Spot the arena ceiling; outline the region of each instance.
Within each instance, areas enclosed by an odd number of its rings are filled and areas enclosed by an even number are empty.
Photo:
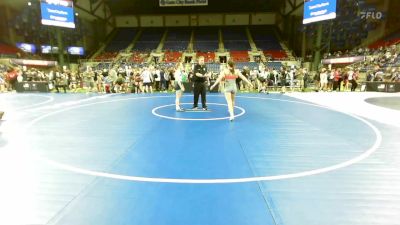
[[[112,15],[121,15],[144,14],[177,14],[200,13],[227,13],[250,12],[278,12],[285,4],[285,0],[208,0],[208,6],[180,7],[159,7],[159,0],[72,0],[75,4],[80,6],[89,5],[90,1],[94,6],[101,2],[103,2],[107,4],[111,10]],[[27,5],[27,1],[36,2],[41,0],[0,0],[0,4],[8,5],[16,9],[19,9]]]
[[[277,12],[284,3],[286,1],[280,0],[208,0],[208,6],[180,7],[159,7],[159,0],[104,0],[109,6],[114,16],[115,15],[140,14],[171,14],[204,13],[226,13],[249,12]],[[90,0],[93,1],[100,1],[98,0]]]

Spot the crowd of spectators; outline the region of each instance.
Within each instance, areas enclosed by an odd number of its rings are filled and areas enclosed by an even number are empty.
[[[392,46],[380,47],[375,49],[365,48],[360,48],[351,50],[344,52],[335,52],[331,54],[325,54],[323,58],[335,58],[344,57],[361,56],[365,56],[366,60],[358,64],[357,63],[358,72],[366,72],[365,79],[368,82],[378,81],[383,82],[400,82],[400,55],[399,57],[400,50],[397,45],[390,45]]]
[[[63,70],[42,70],[34,68],[20,68],[16,67],[12,69],[4,70],[0,73],[2,91],[9,90],[13,90],[18,82],[30,81],[37,82],[44,82],[48,83],[50,89],[59,92],[61,87],[64,92],[68,91],[73,92],[82,90],[88,92],[111,93],[151,93],[154,91],[159,91],[164,92],[169,91],[173,91],[174,73],[175,64],[149,65],[143,64],[132,66],[125,64],[114,64],[107,68],[99,68],[87,66],[77,71]],[[238,79],[237,83],[239,90],[246,91],[253,91],[266,92],[270,89],[280,90],[280,86],[288,86],[293,87],[299,85],[298,78],[298,70],[294,67],[283,67],[280,69],[267,68],[264,64],[260,63],[259,67],[253,68],[244,67],[241,73],[253,82],[254,89],[249,88]],[[187,77],[186,81],[191,83],[193,65],[189,63],[184,66],[183,76]],[[218,77],[218,73],[213,73],[210,82],[212,82]],[[222,69],[225,64],[221,64]]]
[[[122,58],[113,62],[107,63],[102,66],[89,66],[82,64],[80,69],[76,71],[57,69],[41,69],[21,67],[7,67],[0,64],[0,92],[15,89],[16,82],[29,81],[48,83],[50,89],[59,92],[61,88],[66,92],[86,91],[104,93],[138,93],[158,91],[173,91],[174,71],[175,63],[154,63],[148,64],[142,60],[150,55],[138,53],[126,59]],[[361,48],[344,52],[336,52],[325,57],[366,56],[366,61],[351,66],[334,68],[330,66],[319,71],[310,73],[306,69],[292,66],[283,66],[279,69],[269,68],[263,62],[259,62],[259,66],[254,68],[243,67],[242,73],[253,83],[254,90],[237,80],[239,91],[252,91],[267,92],[271,90],[285,92],[287,86],[292,90],[304,90],[311,85],[317,91],[354,91],[358,86],[358,82],[400,82],[400,60],[398,46],[389,46],[375,49]],[[184,71],[190,83],[193,64],[187,63]],[[218,76],[217,71],[212,77],[214,78]],[[223,62],[220,67],[223,68]]]
[[[366,67],[373,65],[379,65],[380,67],[391,66],[400,66],[400,60],[399,53],[400,51],[396,45],[392,45],[385,47],[381,46],[381,47],[375,49],[365,48],[361,48],[350,50],[343,52],[339,51],[331,53],[327,53],[323,55],[323,59],[334,58],[348,57],[359,56],[365,56],[366,60],[363,66]]]
[[[315,74],[313,78],[315,90],[318,91],[355,91],[358,86],[359,79],[360,73],[359,69],[355,69],[351,67],[347,67],[343,68],[322,68],[320,72]]]
[[[0,91],[2,92],[15,89],[15,83],[25,81],[44,82],[48,83],[50,90],[60,91],[79,92],[120,93],[145,93],[173,91],[174,73],[174,64],[149,64],[142,63],[134,66],[127,64],[111,64],[107,67],[100,68],[96,67],[84,66],[77,71],[63,70],[56,69],[44,70],[33,68],[7,68],[0,65]],[[400,67],[394,67],[383,69],[377,65],[365,74],[365,80],[361,80],[360,68],[356,67],[332,68],[323,68],[318,72],[310,72],[304,68],[292,66],[283,66],[279,69],[271,68],[260,62],[258,67],[250,68],[246,66],[240,71],[253,83],[253,88],[248,87],[238,79],[237,81],[238,89],[245,92],[264,92],[275,91],[286,92],[288,87],[290,91],[301,90],[305,90],[311,88],[317,91],[355,91],[359,82],[372,81],[400,82]],[[190,82],[192,75],[192,66],[194,65],[187,63],[183,72],[187,78],[187,82]],[[210,83],[214,81],[217,77],[219,73],[215,72],[211,78]],[[225,64],[221,64],[221,71]]]

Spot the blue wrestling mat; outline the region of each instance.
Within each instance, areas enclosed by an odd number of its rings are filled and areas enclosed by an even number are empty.
[[[7,95],[0,96],[6,112],[15,114],[2,122],[2,152],[21,151],[15,163],[22,166],[28,161],[30,166],[27,172],[33,183],[27,186],[31,192],[27,211],[20,211],[19,216],[5,216],[0,222],[10,221],[27,224],[88,225],[282,225],[395,224],[399,214],[399,195],[395,187],[400,185],[400,171],[398,165],[393,163],[393,157],[399,157],[399,143],[394,134],[400,129],[371,122],[363,118],[278,94],[253,94],[237,96],[235,109],[236,121],[230,122],[224,95],[207,95],[208,111],[175,112],[174,95],[82,95],[78,94],[42,95]],[[192,106],[193,96],[185,95],[182,99],[183,107],[189,110]],[[16,132],[17,126],[24,139],[12,139],[12,132]]]

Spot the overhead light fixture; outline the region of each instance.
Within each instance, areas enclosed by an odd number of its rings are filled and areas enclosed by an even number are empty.
[[[29,6],[31,6],[31,2],[29,0],[28,5]]]

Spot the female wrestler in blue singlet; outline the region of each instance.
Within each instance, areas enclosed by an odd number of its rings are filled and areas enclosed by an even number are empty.
[[[224,92],[228,107],[228,110],[230,114],[230,121],[234,120],[235,95],[237,91],[236,80],[239,76],[244,82],[248,83],[251,88],[253,86],[249,80],[244,76],[240,73],[240,71],[235,69],[235,65],[233,61],[229,61],[228,64],[228,68],[224,69],[220,74],[218,78],[214,84],[210,87],[211,91],[223,78],[225,82]]]

